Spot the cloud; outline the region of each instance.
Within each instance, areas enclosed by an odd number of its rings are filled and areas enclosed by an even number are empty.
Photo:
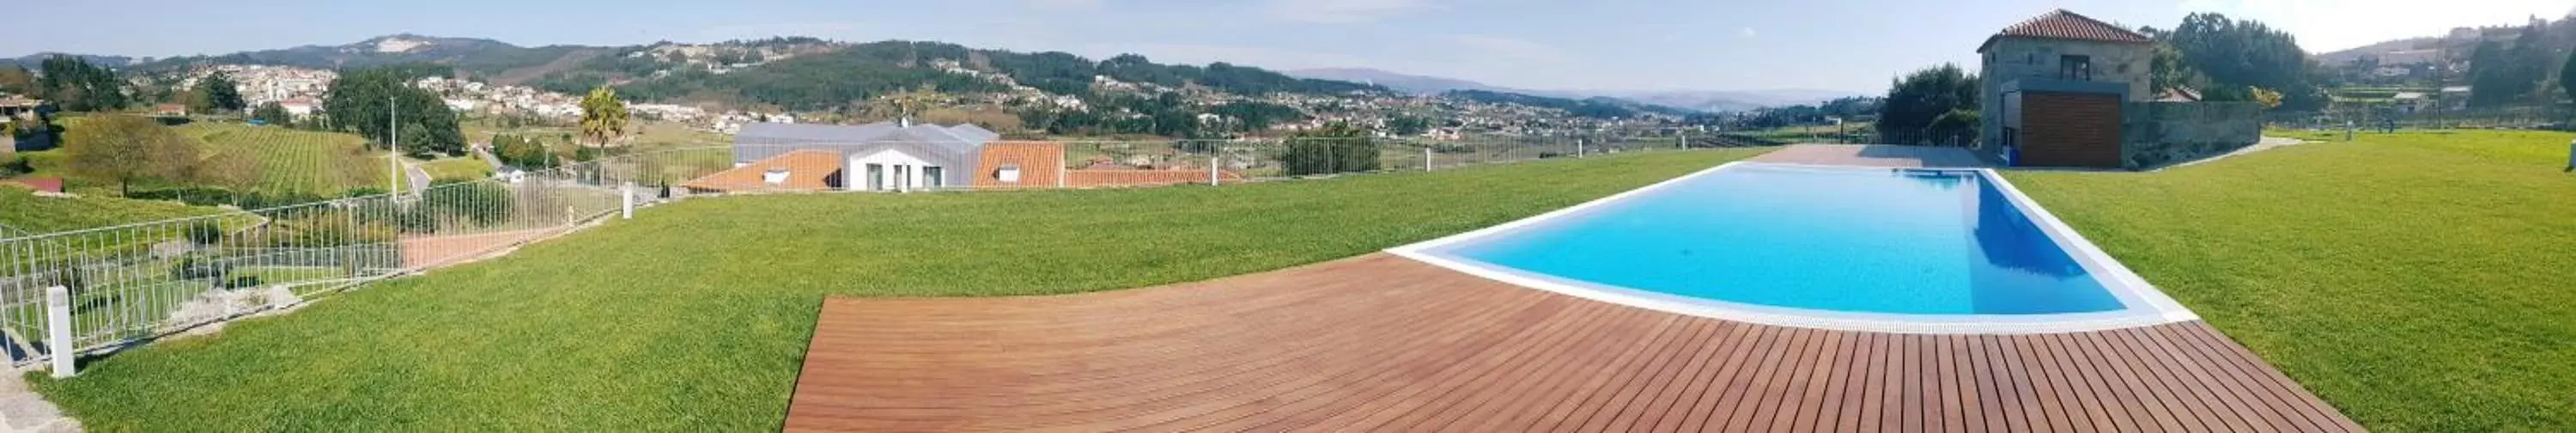
[[[1264,12],[1271,18],[1282,21],[1327,24],[1346,24],[1365,23],[1437,7],[1429,0],[1269,0]]]
[[[1742,37],[1747,38],[1753,38],[1758,35],[1756,29],[1749,27],[1742,27],[1739,32]]]

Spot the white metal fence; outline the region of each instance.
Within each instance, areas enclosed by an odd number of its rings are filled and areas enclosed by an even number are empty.
[[[47,234],[0,231],[0,338],[14,367],[42,363],[67,349],[80,353],[124,347],[204,325],[296,305],[372,281],[485,257],[645,205],[697,195],[797,191],[869,190],[847,162],[867,150],[820,142],[691,147],[609,154],[594,160],[429,187],[417,193],[395,193]],[[1266,139],[1049,142],[1060,169],[1109,181],[1052,186],[1076,188],[1259,181],[1332,174],[1429,170],[1464,165],[1686,148],[1707,143],[1671,136],[1520,137],[1461,140],[1369,139]],[[65,287],[68,327],[48,328],[47,290]],[[1005,187],[969,181],[909,184],[905,190],[967,190]],[[812,162],[742,161],[745,148],[765,157],[819,149]],[[820,180],[778,179],[769,164],[836,173],[779,173]],[[959,178],[995,176],[998,167],[977,167]],[[67,329],[66,341],[49,341],[48,333]],[[980,161],[1000,156],[956,155]]]

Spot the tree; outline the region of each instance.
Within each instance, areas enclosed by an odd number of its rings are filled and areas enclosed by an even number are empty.
[[[75,57],[57,55],[44,60],[40,64],[41,76],[37,81],[38,95],[55,103],[65,111],[105,111],[121,109],[130,104],[122,82],[111,69],[94,65]]]
[[[1977,139],[1978,133],[1981,123],[1981,113],[1975,110],[1957,109],[1941,115],[1925,127],[1926,135],[1938,145],[1963,145]]]
[[[2559,79],[2559,84],[2563,93],[2572,101],[2576,101],[2576,50],[2572,50],[2561,69]],[[2576,109],[2571,109],[2571,112],[2576,112]]]
[[[580,104],[583,113],[580,125],[584,136],[603,146],[607,144],[609,140],[627,132],[631,116],[623,102],[618,99],[615,90],[604,86],[593,88]]]
[[[436,94],[411,86],[408,71],[389,69],[369,69],[347,72],[333,82],[324,96],[323,108],[330,116],[330,126],[336,130],[353,132],[370,139],[376,148],[382,148],[396,138],[395,131],[399,131],[400,149],[415,155],[425,156],[430,154],[463,155],[464,141],[455,115]]]
[[[2266,110],[2274,109],[2283,104],[2283,95],[2275,91],[2258,87],[2248,87],[2247,94],[2250,100],[2259,104]]]
[[[79,176],[118,183],[120,195],[129,194],[131,183],[147,180],[175,180],[185,178],[198,161],[195,144],[188,139],[148,118],[123,115],[104,115],[88,118],[65,134],[67,163],[73,173]]]
[[[1928,129],[1938,118],[1956,111],[1974,111],[1979,109],[1977,96],[1978,84],[1976,76],[1967,73],[1956,65],[1946,63],[1940,66],[1916,71],[1894,82],[1881,108],[1878,127],[1881,131],[1897,134],[1922,134],[1927,138],[1932,134]]]
[[[213,112],[214,111],[237,112],[245,109],[247,105],[239,91],[237,83],[225,72],[216,72],[204,78],[200,79],[195,87],[195,92],[202,95],[204,106],[192,106],[192,110]]]
[[[290,127],[294,124],[292,114],[285,109],[280,102],[270,101],[261,104],[251,111],[251,118],[272,125],[283,127]]]
[[[20,66],[10,65],[0,67],[0,92],[13,93],[33,93],[37,91],[36,78],[31,72]]]
[[[2176,89],[2186,89],[2201,90],[2207,86],[2208,78],[2189,66],[2180,50],[2170,44],[2159,42],[2154,44],[2150,67],[2150,78],[2151,90],[2159,94]]]
[[[2163,36],[2160,41],[2171,45],[2181,54],[2183,64],[2207,77],[2208,87],[2260,87],[2281,92],[2285,95],[2284,105],[2299,110],[2322,108],[2328,102],[2324,92],[2317,88],[2310,72],[2315,66],[2292,35],[2252,20],[2234,20],[2217,13],[2195,13],[2186,17],[2180,26],[2170,32],[2155,32]]]

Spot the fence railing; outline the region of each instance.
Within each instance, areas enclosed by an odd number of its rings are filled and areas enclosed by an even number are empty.
[[[420,190],[47,234],[0,232],[0,343],[15,366],[33,365],[62,354],[125,347],[196,327],[311,301],[372,281],[488,256],[642,206],[702,195],[829,191],[1077,188],[1247,182],[1361,172],[1419,171],[1478,164],[1701,147],[1709,140],[1678,134],[1665,136],[1496,137],[1456,140],[1385,138],[1017,142],[942,150],[943,143],[765,143],[609,153],[594,160],[520,172],[502,171],[493,178],[439,184]],[[47,290],[67,288],[68,341],[49,341]],[[1036,153],[1013,154],[1000,148],[1025,144]],[[1018,170],[1016,182],[1002,182],[1005,170]]]

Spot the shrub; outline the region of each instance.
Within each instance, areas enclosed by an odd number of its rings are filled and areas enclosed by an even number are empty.
[[[1966,145],[1978,139],[1981,117],[1980,111],[1974,110],[1960,109],[1948,112],[1934,119],[1925,129],[1925,135],[1935,141],[1934,145]]]
[[[1380,146],[1364,132],[1345,123],[1338,122],[1318,129],[1293,135],[1286,140],[1286,148],[1281,158],[1288,175],[1303,175],[1372,171],[1380,169]]]
[[[231,266],[222,262],[201,260],[195,257],[187,257],[181,259],[171,270],[172,278],[186,280],[209,279],[222,280],[230,272]]]
[[[190,224],[186,230],[186,236],[193,243],[197,245],[211,245],[219,243],[224,236],[224,232],[220,225],[213,221],[207,220]]]

